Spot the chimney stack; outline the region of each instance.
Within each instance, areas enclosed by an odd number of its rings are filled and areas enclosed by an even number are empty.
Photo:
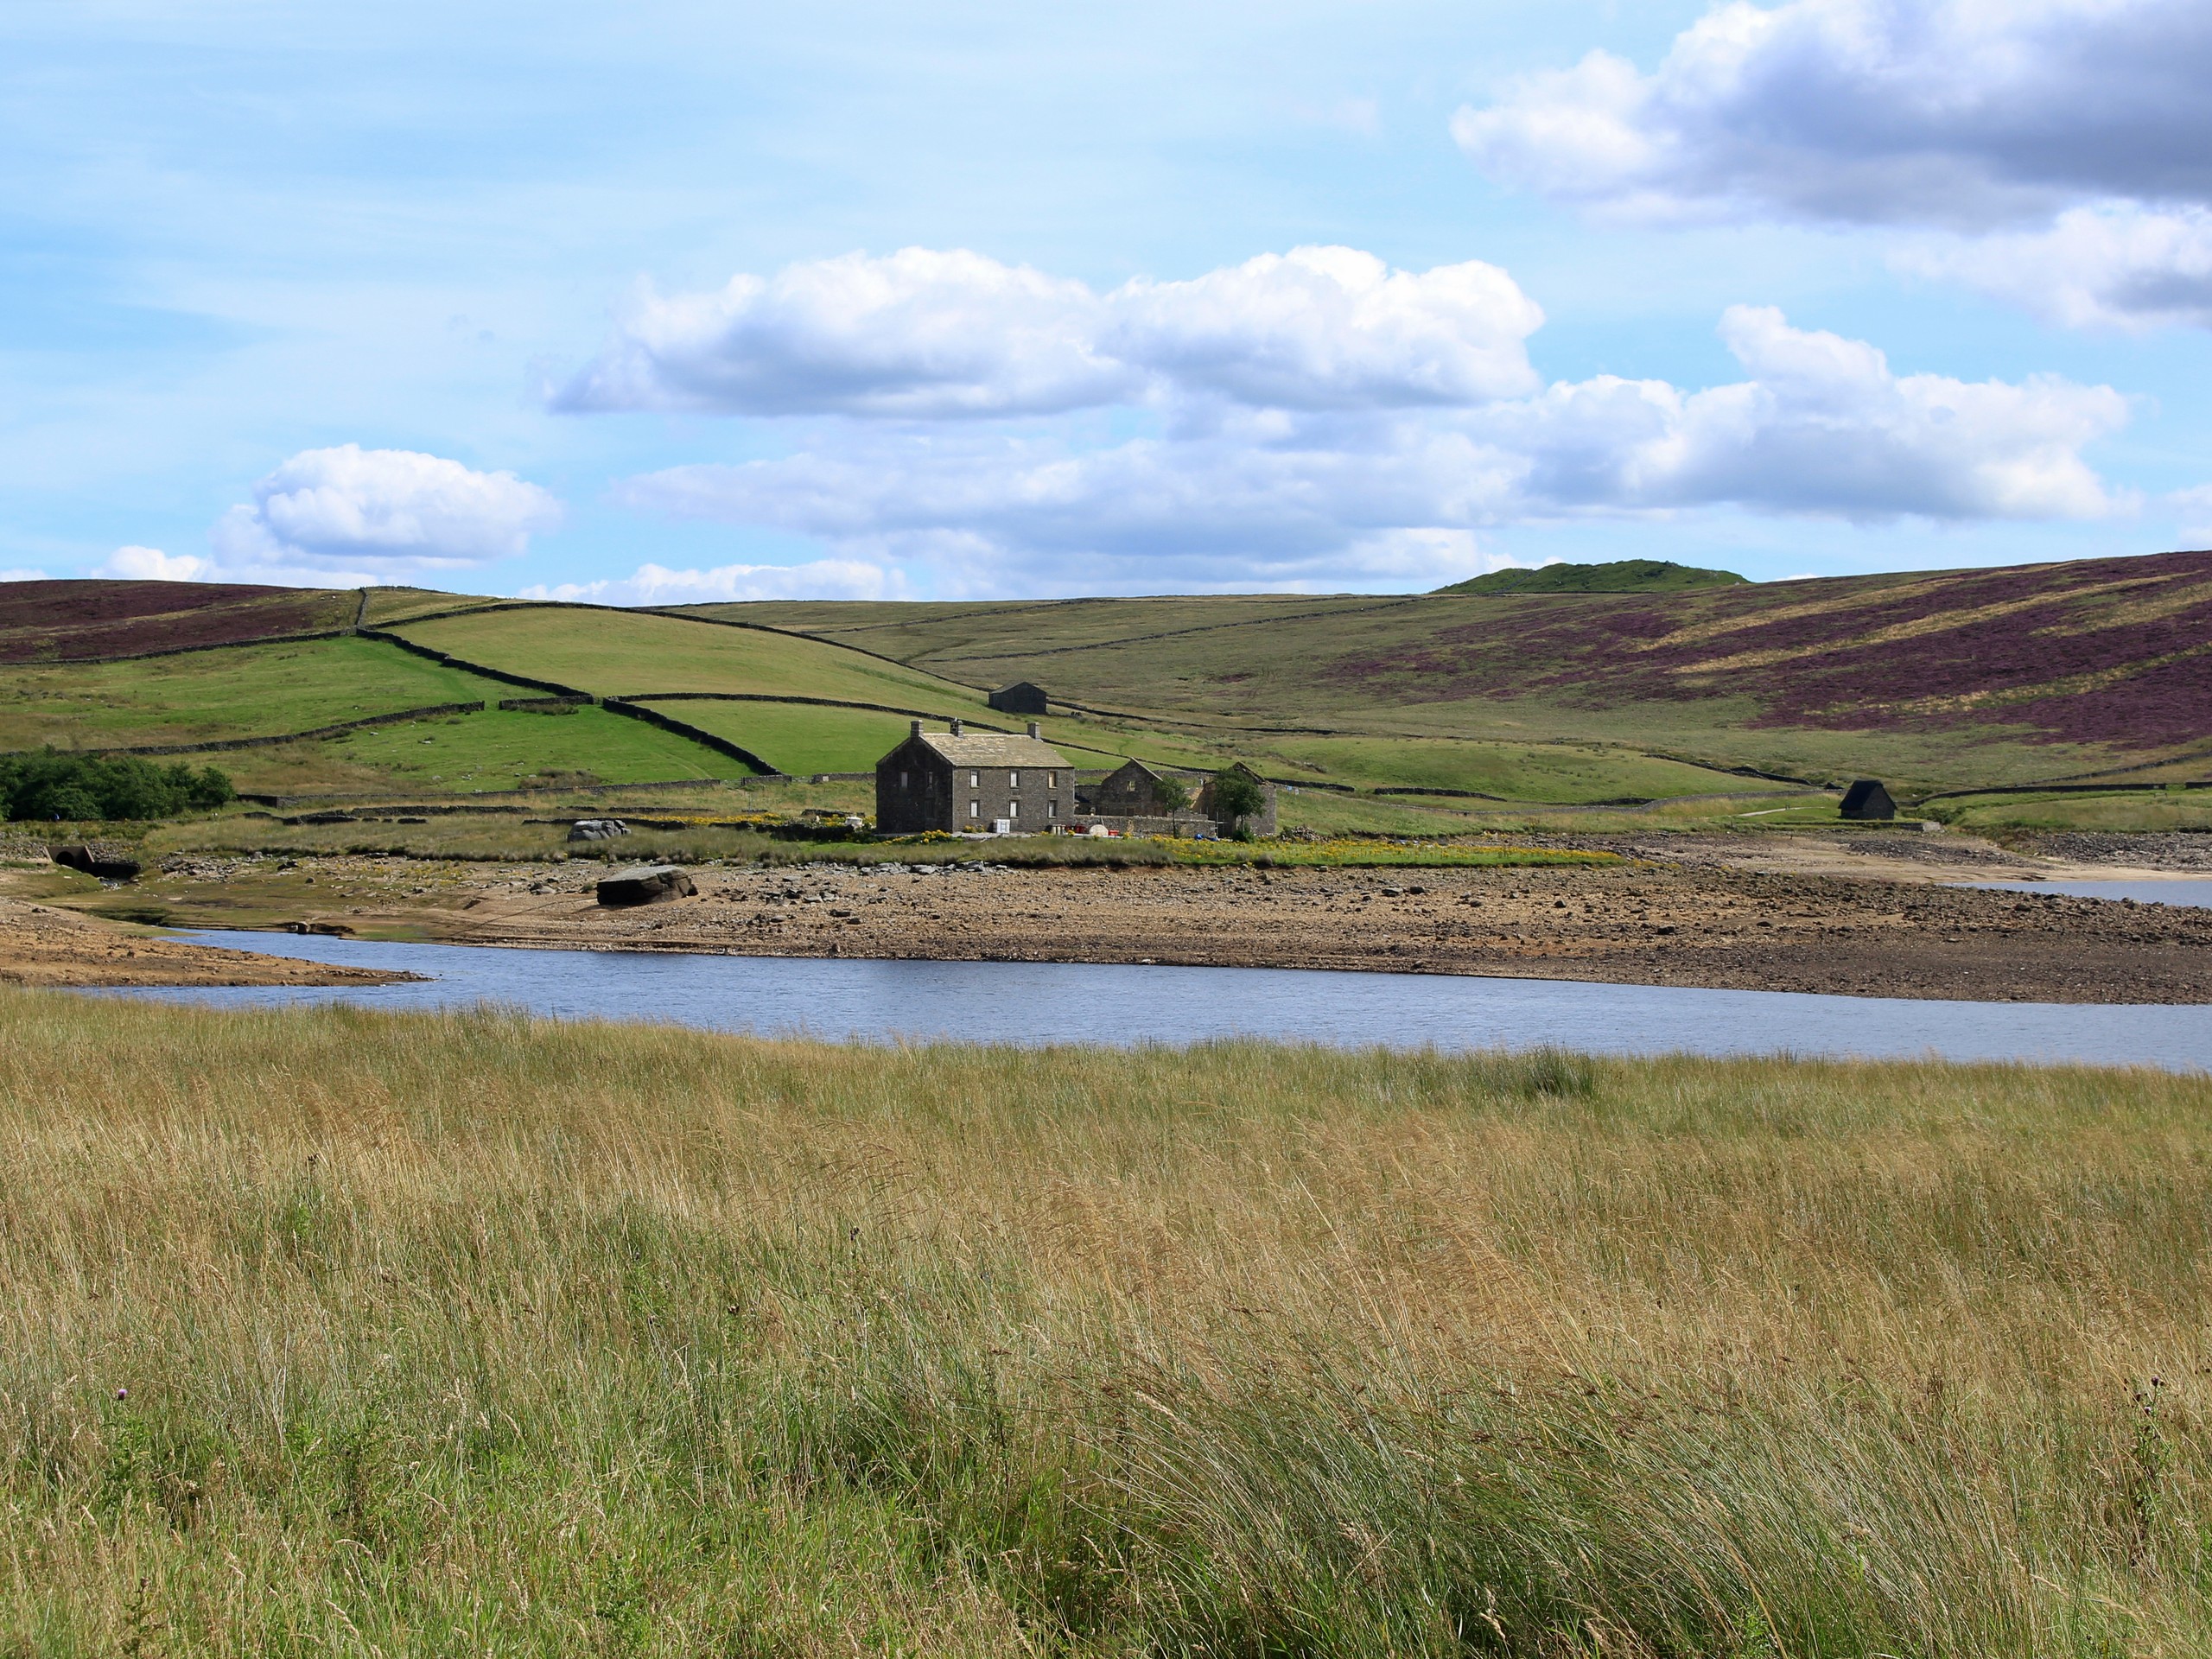
[[[922,735],[923,728],[923,721],[918,718],[912,721],[911,725],[911,735],[914,738],[918,738]]]
[[[963,723],[962,720],[956,718],[950,721],[950,735],[957,737],[963,734]]]
[[[1033,740],[1041,739],[1041,734],[1040,722],[1035,721],[1032,721],[1027,723],[1027,736]]]

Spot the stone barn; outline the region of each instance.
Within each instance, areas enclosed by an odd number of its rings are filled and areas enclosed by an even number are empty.
[[[1038,722],[1029,722],[1026,736],[994,733],[967,734],[957,720],[946,733],[925,732],[917,719],[907,739],[880,760],[876,767],[876,828],[887,833],[913,834],[933,830],[960,832],[1043,832],[1064,824],[1074,813],[1074,772],[1065,757],[1042,741]]]
[[[1255,786],[1263,804],[1261,811],[1246,817],[1245,826],[1254,836],[1272,836],[1279,830],[1275,786],[1243,762],[1236,762],[1228,769],[1244,777]],[[1217,822],[1224,835],[1235,827],[1214,809],[1214,781],[1210,779],[1199,792],[1196,806],[1204,816]]]
[[[1897,816],[1896,804],[1880,780],[1861,779],[1850,785],[1840,804],[1840,817],[1853,820],[1893,820]]]
[[[1213,780],[1182,785],[1187,798],[1184,804],[1171,807],[1161,774],[1134,759],[1085,791],[1082,810],[1087,821],[1103,823],[1126,835],[1185,835],[1228,832],[1232,826],[1222,821],[1212,807]],[[1265,804],[1262,811],[1247,817],[1247,827],[1256,835],[1273,835],[1276,830],[1275,791],[1260,775],[1238,763],[1235,768],[1255,784]]]
[[[1086,809],[1090,815],[1103,818],[1147,818],[1169,817],[1172,811],[1164,796],[1162,778],[1139,760],[1130,760],[1088,790]]]
[[[1042,716],[1049,713],[1047,695],[1044,689],[1030,682],[1023,681],[988,693],[987,700],[988,707],[996,711]]]

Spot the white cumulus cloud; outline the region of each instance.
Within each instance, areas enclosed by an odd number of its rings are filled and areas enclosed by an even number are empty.
[[[1896,372],[1876,347],[1829,334],[1795,329],[1774,309],[1736,308],[1723,316],[1720,333],[1748,378],[1700,391],[1605,376],[1468,410],[1250,413],[1185,436],[1150,437],[1087,451],[1033,435],[824,432],[824,442],[780,460],[678,467],[632,480],[620,493],[630,505],[679,516],[769,526],[819,537],[842,552],[955,565],[984,585],[1224,583],[1455,576],[1481,567],[1473,532],[1511,521],[1718,506],[1865,519],[1912,515],[1938,519],[2091,518],[2126,509],[2082,456],[2083,447],[2125,424],[2128,404],[2113,391],[2041,377],[2016,384]]]
[[[1452,131],[1470,158],[1491,175],[1571,200],[1638,213],[1783,213],[1827,220],[1984,226],[2031,219],[2101,198],[2173,203],[2212,201],[2212,105],[2202,92],[2212,73],[2212,10],[2193,0],[1802,0],[1769,8],[1731,0],[1682,33],[1652,73],[1604,52],[1515,85],[1500,101],[1459,111]]]
[[[1107,293],[969,251],[911,248],[880,259],[858,254],[790,267],[770,279],[742,275],[714,294],[639,296],[600,356],[554,395],[555,407],[570,410],[677,409],[749,415],[823,414],[912,419],[1038,415],[1184,396],[1291,410],[1462,404],[1526,392],[1536,384],[1523,345],[1543,315],[1502,269],[1478,261],[1409,273],[1350,247],[1303,247],[1179,282],[1133,281]]]
[[[48,573],[41,569],[29,568],[0,569],[0,583],[10,582],[48,580]]]
[[[226,575],[251,571],[305,571],[346,582],[387,580],[397,574],[466,567],[524,553],[533,533],[555,528],[563,516],[560,504],[550,493],[509,473],[476,471],[449,459],[405,450],[369,449],[350,444],[298,453],[255,485],[253,502],[232,508],[210,532],[217,563]]]
[[[1050,412],[1111,400],[1128,388],[1128,371],[1094,353],[1100,302],[1085,285],[967,251],[909,248],[878,259],[857,253],[789,267],[771,278],[741,274],[715,293],[667,296],[642,289],[601,356],[555,395],[555,407],[572,410],[667,409],[777,415],[814,413],[923,417]]]
[[[1603,378],[1554,387],[1502,423],[1501,438],[1530,457],[1529,496],[1561,507],[1666,508],[1726,504],[1760,510],[1867,518],[1913,515],[1941,519],[2095,518],[2122,506],[2082,456],[2082,448],[2126,424],[2129,405],[2119,392],[2043,376],[2016,383],[1896,374],[1878,348],[1828,333],[1797,330],[1774,308],[1733,307],[1723,315],[1720,336],[1750,375],[1746,380],[1685,394],[1663,383]]]
[[[902,573],[880,563],[852,559],[830,559],[786,566],[735,563],[711,568],[675,570],[649,562],[626,578],[530,587],[521,590],[520,598],[618,605],[665,606],[721,601],[804,599],[877,600],[906,598],[908,590]]]
[[[118,547],[91,573],[95,576],[120,579],[188,582],[214,579],[214,563],[207,558],[188,555],[171,556],[158,549],[133,544]]]
[[[2163,212],[2128,202],[2069,209],[2046,228],[1972,238],[1923,239],[1899,250],[1896,263],[1907,270],[1955,279],[2065,326],[2114,327],[2132,331],[2171,325],[2212,327],[2212,210],[2192,206]]]
[[[1284,256],[1267,255],[1185,282],[1131,282],[1108,296],[1114,321],[1106,339],[1112,354],[1184,390],[1212,392],[1256,408],[1316,409],[1471,404],[1527,392],[1538,383],[1525,353],[1525,340],[1542,324],[1542,312],[1500,267],[1472,261],[1418,273],[1392,270],[1374,255],[1346,247],[1303,247]]]

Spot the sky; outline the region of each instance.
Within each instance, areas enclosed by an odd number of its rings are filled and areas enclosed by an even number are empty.
[[[297,4],[88,1],[0,16],[0,574],[426,586],[625,604],[790,597],[946,599],[1217,591],[1418,591],[1510,564],[1655,556],[1771,578],[2053,560],[2212,545],[2212,10],[2171,0],[1808,0],[1758,5],[1384,0],[1030,7],[939,3]]]

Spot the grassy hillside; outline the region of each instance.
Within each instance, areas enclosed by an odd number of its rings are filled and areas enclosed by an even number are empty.
[[[516,688],[423,659],[390,645],[356,637],[229,647],[108,664],[13,664],[0,677],[0,751],[53,746],[76,748],[181,743],[301,731],[407,709],[512,696]]]
[[[1240,1044],[1134,1052],[772,1045],[660,1029],[320,1010],[225,1014],[16,991],[0,995],[0,1650],[33,1654],[393,1652],[729,1654],[1910,1655],[1951,1659],[2201,1653],[2212,1646],[2212,1399],[2203,1364],[2212,1088],[2203,1077],[2012,1068],[1340,1053]]]
[[[726,627],[659,614],[546,606],[498,610],[396,626],[393,631],[426,646],[508,671],[567,683],[597,696],[639,696],[675,691],[752,693],[871,702],[941,716],[993,717],[974,688],[816,640],[749,627]]]
[[[1057,699],[1046,733],[1084,766],[1129,756],[1196,769],[1241,758],[1278,777],[1372,791],[1453,791],[1538,807],[1722,795],[1777,780],[1883,777],[1905,794],[2094,779],[2163,784],[2212,772],[2212,553],[2010,569],[1648,591],[1198,597],[970,604],[773,603],[646,613],[474,599],[410,588],[338,594],[157,583],[29,583],[0,587],[0,648],[48,653],[0,686],[0,748],[208,741],[303,728],[417,704],[512,696],[515,689],[363,639],[284,639],[305,620],[354,616],[456,658],[607,696],[766,698],[657,704],[798,774],[867,770],[914,715],[1011,728],[984,700],[988,687],[1032,678]],[[555,772],[636,783],[730,773],[703,746],[592,716],[569,728],[486,718],[474,753],[427,767],[394,736],[257,754],[237,769],[273,790],[446,787]],[[162,650],[188,626],[219,633],[264,628],[265,642],[101,664],[54,659],[92,640]],[[1388,827],[1427,820],[1363,801],[1313,807],[1316,828]]]
[[[1596,563],[1560,563],[1533,569],[1507,569],[1439,588],[1436,593],[1465,594],[1547,593],[1659,593],[1744,583],[1746,579],[1734,572],[1685,566],[1671,562],[1641,559]]]
[[[1657,594],[1440,594],[1400,599],[1088,601],[1024,607],[757,604],[715,610],[817,631],[978,684],[1031,678],[1072,702],[1250,725],[1311,724],[1353,732],[1495,741],[1602,741],[1779,772],[1839,776],[1861,772],[1929,787],[2033,781],[2207,751],[2202,710],[2212,700],[2212,553],[2180,553],[2006,569],[1723,587]]]

